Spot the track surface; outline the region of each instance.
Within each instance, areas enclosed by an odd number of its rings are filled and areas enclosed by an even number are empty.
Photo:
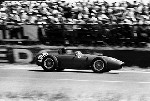
[[[144,70],[146,71],[140,70],[124,70],[124,69],[117,71],[112,71],[108,73],[99,74],[97,73],[93,73],[92,71],[66,70],[62,72],[44,72],[41,68],[36,66],[37,65],[7,65],[3,64],[5,65],[0,65],[0,100],[1,101],[1,99],[8,100],[12,101],[12,100],[16,101],[16,99],[20,101],[25,101],[29,100],[40,101],[150,101],[150,74],[149,70]]]

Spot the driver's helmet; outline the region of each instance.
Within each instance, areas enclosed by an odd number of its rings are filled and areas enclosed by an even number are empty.
[[[81,51],[77,51],[75,52],[75,56],[77,56],[79,58],[83,57],[82,56],[82,55]]]
[[[76,50],[75,55],[82,55],[81,51],[77,51]]]

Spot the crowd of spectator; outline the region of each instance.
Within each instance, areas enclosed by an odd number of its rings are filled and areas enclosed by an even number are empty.
[[[83,1],[69,3],[65,0],[61,0],[53,1],[49,0],[45,1],[28,1],[24,0],[26,1],[4,1],[0,6],[0,18],[1,18],[0,22],[2,23],[3,21],[12,22],[16,22],[31,24],[41,24],[41,23],[45,24],[50,22],[55,23],[69,23],[78,24],[83,23],[81,24],[90,23],[95,23],[99,22],[113,24],[123,23],[134,24],[144,24],[142,23],[150,24],[150,15],[149,13],[150,9],[150,5],[149,3],[145,5],[141,2],[133,1],[133,3],[125,2],[126,1],[120,2],[115,2],[111,4],[108,3],[104,1],[105,2],[100,2],[99,0],[90,2],[81,2]]]
[[[42,1],[30,1],[24,0],[26,1],[5,1],[1,3],[0,8],[0,23],[3,24],[11,23],[24,24],[88,24],[86,23],[93,24],[97,23],[100,25],[109,25],[109,28],[111,28],[110,24],[111,25],[125,24],[129,25],[140,24],[150,24],[150,3],[145,4],[141,2],[133,1],[132,3],[126,1],[109,3],[105,1],[101,2],[99,0],[95,1],[90,1],[86,2],[82,1],[74,2],[68,2],[65,0],[59,0],[55,1],[50,0]],[[149,26],[142,26],[138,27],[134,27],[134,29],[138,30],[138,32],[142,31],[148,33],[148,34],[144,36],[149,36],[150,28]],[[65,28],[70,29],[77,29],[82,26],[72,25],[74,26],[68,27],[68,26]]]

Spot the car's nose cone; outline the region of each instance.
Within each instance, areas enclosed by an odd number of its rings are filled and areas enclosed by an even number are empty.
[[[124,62],[114,58],[110,57],[105,57],[106,62],[107,60],[107,65],[109,69],[114,70],[121,69],[125,63]]]

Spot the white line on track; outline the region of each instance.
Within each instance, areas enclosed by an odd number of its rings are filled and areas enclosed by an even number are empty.
[[[124,81],[113,81],[101,80],[87,80],[75,79],[55,79],[53,80],[57,80],[60,81],[58,80],[65,81],[71,81],[84,82],[108,82],[113,83],[126,82]]]
[[[150,84],[150,82],[139,82],[137,83],[146,84]]]
[[[112,80],[114,81],[110,80],[85,80],[71,79],[53,79],[59,81],[59,80],[62,81],[71,81],[84,82],[98,82],[111,83],[138,83],[145,84],[149,84],[150,82],[140,82],[126,81],[118,81]]]
[[[75,79],[52,79],[56,81],[56,80],[59,81],[69,81],[82,82],[97,82],[110,83],[131,83],[144,84],[150,84],[150,82],[141,82],[127,81],[122,81],[108,80],[83,80],[79,79],[81,80]]]
[[[119,70],[114,70],[109,72],[116,73],[121,73],[122,72],[127,73],[125,72],[130,73],[150,73],[150,69],[149,71],[145,70],[135,70],[125,71],[121,70],[123,71]]]
[[[13,65],[9,66],[5,65],[7,66],[3,65],[5,66],[0,66],[0,69],[20,69],[33,70],[44,70],[42,68],[35,65],[29,65],[31,66],[25,65]],[[111,73],[144,73],[149,74],[150,73],[150,69],[146,70],[113,70],[109,72]],[[93,71],[91,70],[80,70],[68,69],[63,70],[66,71],[82,71],[89,72],[89,73]]]
[[[143,84],[150,84],[150,81],[145,82],[147,81],[143,82],[133,81],[124,81],[110,80],[90,80],[86,79],[88,80],[78,79],[40,79],[40,82],[41,80],[44,81],[50,81],[48,80],[53,81],[65,81],[78,82],[96,82],[109,83],[130,83]],[[33,78],[24,78],[24,79],[20,78],[16,78],[15,80],[21,80],[21,81],[25,79],[28,79],[33,80],[37,80],[40,78],[35,78],[31,77]],[[0,78],[4,79],[15,79],[13,77],[0,77]]]

